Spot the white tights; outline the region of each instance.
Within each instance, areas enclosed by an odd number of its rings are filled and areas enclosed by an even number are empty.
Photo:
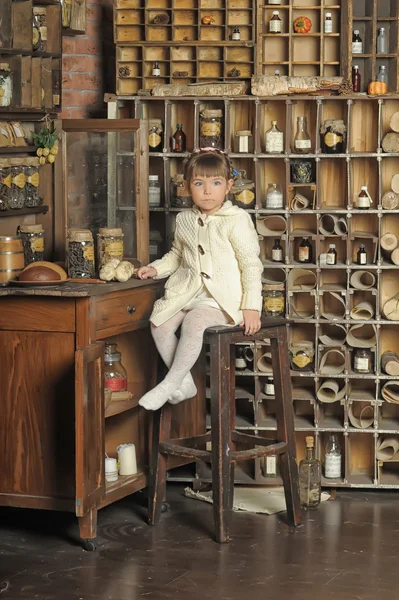
[[[148,410],[157,410],[169,400],[172,404],[176,404],[195,395],[197,391],[190,371],[196,362],[201,352],[204,332],[208,327],[227,324],[229,320],[227,314],[216,308],[204,306],[185,311],[181,311],[159,326],[151,326],[151,330],[157,349],[169,371],[164,380],[142,397],[139,404]],[[175,334],[181,324],[181,334],[179,341]]]

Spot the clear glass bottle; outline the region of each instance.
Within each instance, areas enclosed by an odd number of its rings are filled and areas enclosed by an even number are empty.
[[[149,175],[149,186],[148,190],[149,198],[149,206],[152,208],[161,206],[161,187],[159,181],[158,175]]]
[[[303,116],[299,116],[297,119],[297,129],[296,134],[294,140],[294,149],[295,153],[304,154],[311,152],[311,140],[308,132],[307,125],[307,117]]]
[[[264,314],[271,317],[284,316],[285,306],[285,289],[283,283],[274,284],[264,284],[264,288],[262,293],[263,299],[263,306]]]
[[[359,29],[358,31],[357,29],[353,31],[352,44],[352,54],[362,54],[363,52],[363,45],[362,38],[361,40]]]
[[[122,260],[124,255],[124,234],[122,228],[100,228],[97,237],[98,267],[98,271],[112,259],[117,259]]]
[[[342,475],[342,460],[341,449],[338,438],[337,434],[333,433],[329,436],[325,451],[325,477],[331,479],[340,479]]]
[[[252,134],[250,130],[240,130],[236,131],[234,139],[234,151],[237,153],[252,153],[253,148],[252,147]]]
[[[274,241],[274,245],[272,249],[272,261],[275,262],[283,262],[284,257],[283,254],[283,249],[282,247],[279,239],[275,239]]]
[[[298,261],[301,263],[312,263],[313,253],[312,245],[309,242],[307,237],[304,237],[301,242],[299,246],[298,253]]]
[[[387,54],[388,50],[387,49],[387,38],[386,34],[385,29],[386,28],[382,27],[378,29],[378,34],[376,43],[377,49],[377,54]]]
[[[329,247],[327,254],[326,263],[328,265],[336,265],[337,263],[337,253],[335,248],[336,248],[335,244],[330,244]]]
[[[160,64],[156,61],[153,66],[152,71],[152,76],[155,77],[160,77],[161,73],[159,65]]]
[[[278,128],[276,119],[271,122],[271,128],[266,131],[265,138],[265,143],[266,153],[275,154],[284,153],[284,133]]]
[[[173,152],[180,153],[182,153],[186,151],[186,135],[183,131],[183,125],[181,124],[177,124],[177,128],[176,131],[173,136],[172,141],[172,148]]]
[[[274,478],[278,477],[278,458],[276,452],[272,452],[271,454],[267,456],[262,458],[260,464],[263,477],[268,478]]]
[[[386,68],[387,67],[383,65],[379,67],[379,71],[376,77],[376,80],[385,84],[388,85],[388,74]]]
[[[275,183],[269,183],[267,190],[266,197],[266,209],[283,209],[283,191],[281,186]]]
[[[367,263],[367,255],[364,244],[359,244],[359,249],[357,253],[357,261],[356,261],[358,265],[366,265]]]
[[[238,41],[241,39],[241,35],[240,30],[238,26],[236,26],[233,28],[232,37],[232,41]]]
[[[325,15],[324,26],[324,32],[325,34],[329,34],[333,33],[332,13],[328,12],[327,11]]]
[[[299,484],[300,500],[302,508],[311,509],[316,508],[319,506],[321,498],[321,465],[319,460],[314,457],[314,438],[310,436],[305,437],[306,449],[306,457],[300,462],[299,469]]]
[[[282,33],[282,19],[280,18],[279,11],[273,11],[273,15],[269,22],[269,33]]]
[[[354,372],[362,374],[368,374],[372,373],[373,369],[373,364],[372,353],[370,349],[364,348],[354,350],[353,364],[353,368]]]
[[[371,198],[368,192],[368,187],[366,186],[361,186],[361,190],[357,198],[356,208],[360,210],[365,210],[370,209],[371,205]]]
[[[44,255],[44,231],[41,224],[37,224],[35,225],[22,225],[17,228],[17,233],[20,237],[22,241],[24,252],[25,266],[34,262],[43,261]]]
[[[356,94],[361,92],[361,76],[358,65],[354,65],[352,69],[352,82],[353,90]]]
[[[252,209],[255,205],[255,185],[253,181],[246,178],[246,174],[245,170],[239,171],[234,170],[233,173],[234,177],[234,181],[233,185],[231,189],[231,193],[233,197],[233,204],[245,209]]]
[[[104,388],[113,391],[111,392],[127,391],[127,375],[125,370],[121,363],[121,353],[117,349],[117,344],[113,343],[105,343],[104,362]]]

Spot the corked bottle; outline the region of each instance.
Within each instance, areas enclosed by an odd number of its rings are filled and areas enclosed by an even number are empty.
[[[87,229],[70,229],[68,232],[68,254],[67,258],[68,272],[68,276],[71,278],[85,279],[94,277],[95,273],[95,268],[94,245],[92,233]]]
[[[44,257],[44,231],[41,224],[34,225],[22,225],[17,228],[17,232],[20,236],[22,241],[24,252],[25,262],[25,266],[33,262],[42,261]]]
[[[123,259],[124,251],[123,232],[121,228],[101,228],[97,236],[98,266],[99,270],[113,258]]]
[[[218,109],[216,110],[205,109],[200,114],[200,148],[207,148],[222,149],[223,145],[223,111]]]

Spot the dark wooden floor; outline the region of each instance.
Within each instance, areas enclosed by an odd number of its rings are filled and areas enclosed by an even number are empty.
[[[281,516],[261,516],[238,513],[234,515],[233,540],[229,545],[219,546],[207,536],[212,529],[210,505],[186,499],[181,494],[181,488],[170,487],[168,499],[172,510],[164,515],[160,527],[150,528],[143,521],[145,510],[140,505],[140,494],[101,511],[99,521],[99,549],[91,554],[83,551],[77,542],[77,527],[73,515],[0,508],[0,599],[37,600],[174,600],[180,598],[187,600],[379,600],[385,594],[391,599],[399,598],[399,492],[343,492],[338,495],[337,500],[324,503],[318,511],[305,514],[303,527],[295,531],[288,529]]]

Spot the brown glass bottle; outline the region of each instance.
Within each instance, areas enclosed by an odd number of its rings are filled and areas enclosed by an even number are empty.
[[[172,141],[172,146],[173,152],[181,153],[186,151],[186,136],[182,128],[182,124],[177,124],[177,129],[173,136]]]
[[[306,236],[302,240],[301,244],[299,245],[298,258],[299,262],[304,263],[312,263],[313,254],[313,250],[311,245]]]

